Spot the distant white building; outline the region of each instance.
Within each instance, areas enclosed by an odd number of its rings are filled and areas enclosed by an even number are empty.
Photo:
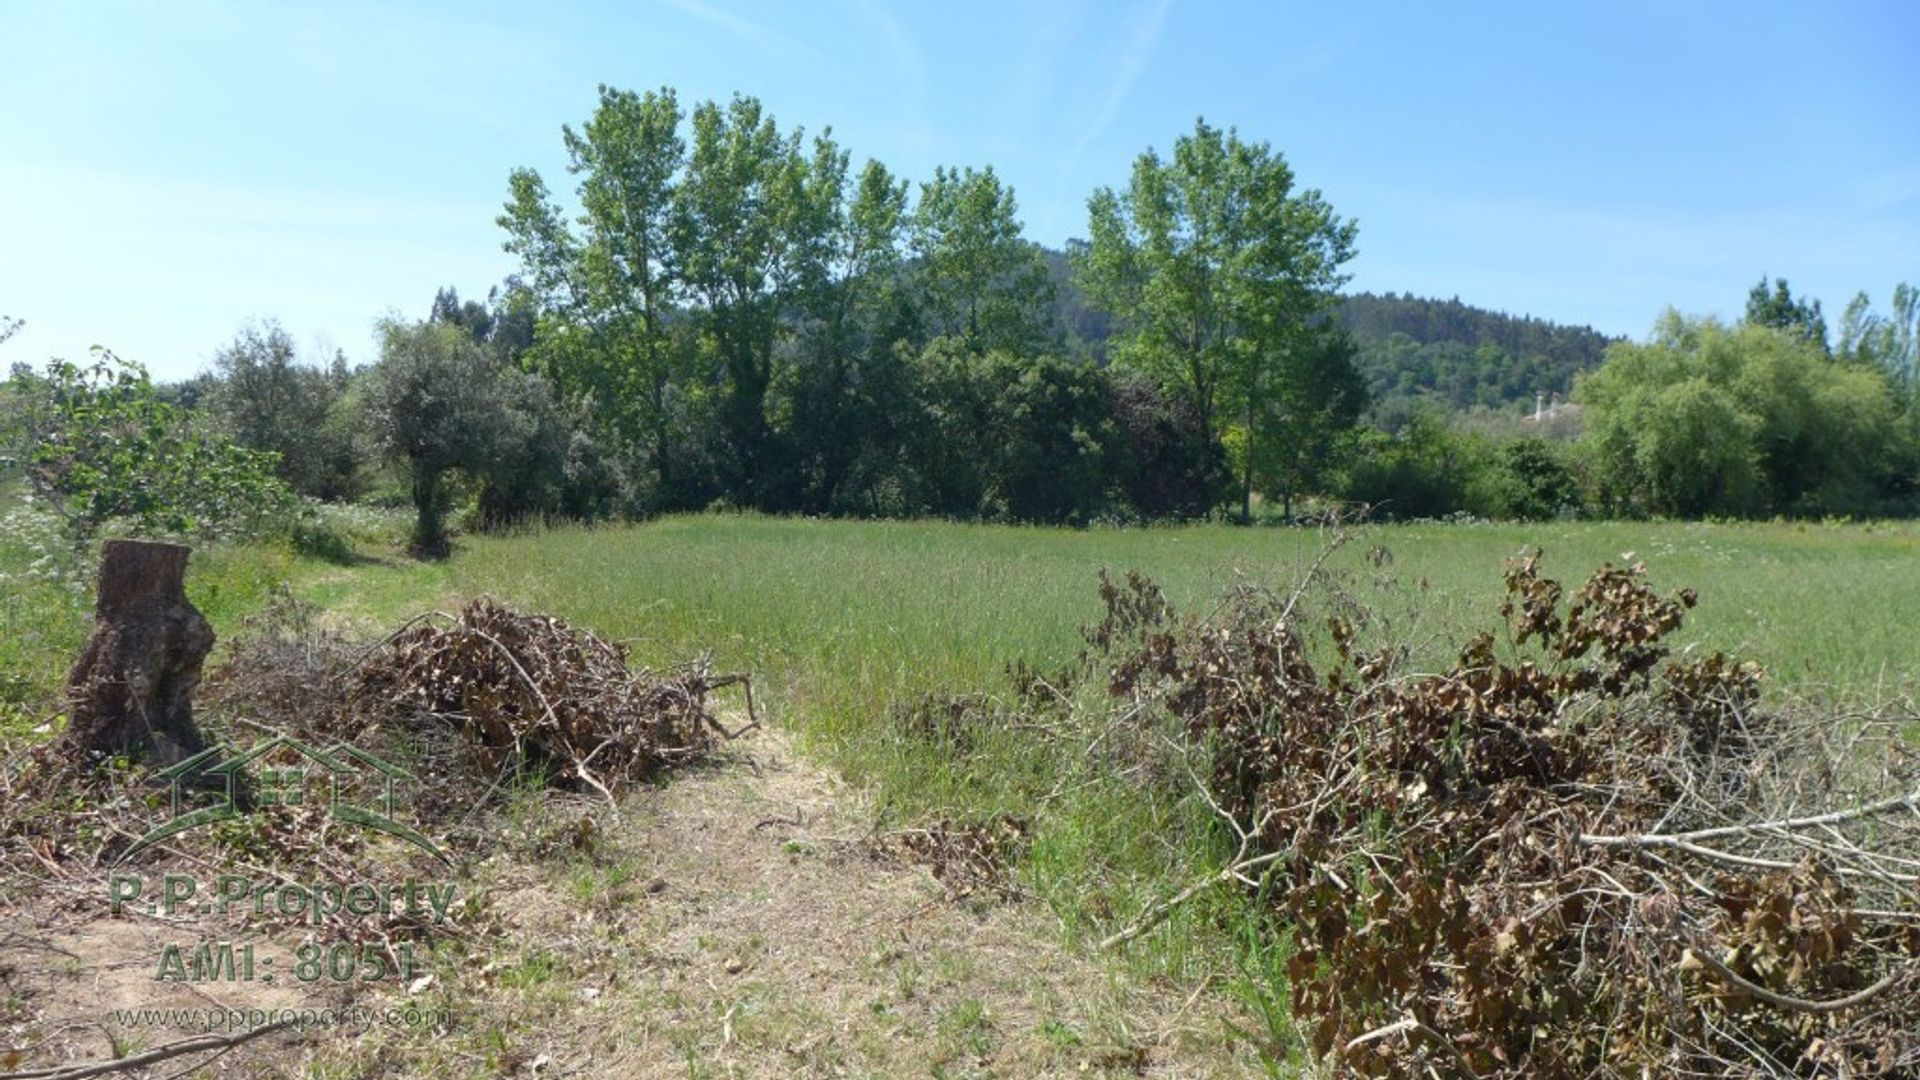
[[[1557,392],[1537,391],[1535,410],[1531,415],[1522,419],[1523,427],[1532,429],[1532,433],[1551,438],[1573,438],[1579,434],[1582,407],[1570,401],[1563,402]]]

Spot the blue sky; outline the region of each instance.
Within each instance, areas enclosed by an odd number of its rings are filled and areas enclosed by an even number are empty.
[[[599,4],[105,3],[0,0],[0,312],[29,320],[0,362],[80,355],[100,342],[172,379],[196,372],[247,318],[277,317],[307,349],[371,360],[371,323],[388,311],[420,316],[441,284],[475,296],[513,269],[494,224],[511,167],[530,164],[567,191],[559,126],[585,120],[599,85],[677,88],[683,101],[757,94],[785,126],[832,127],[843,146],[921,180],[938,164],[991,165],[1016,188],[1029,237],[1054,245],[1085,231],[1085,197],[1100,184],[1120,185],[1141,149],[1167,146],[1199,116],[1271,143],[1361,231],[1352,287],[1436,295],[1641,337],[1664,306],[1733,316],[1761,273],[1784,276],[1837,311],[1863,287],[1883,304],[1894,282],[1920,278],[1920,3],[1299,4],[1148,0],[1022,4],[654,0]]]

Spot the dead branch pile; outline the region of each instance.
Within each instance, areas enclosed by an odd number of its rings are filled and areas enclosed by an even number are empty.
[[[431,784],[415,805],[463,814],[484,787],[507,771],[544,775],[554,786],[609,795],[621,785],[706,755],[727,732],[713,711],[712,692],[735,685],[744,687],[750,721],[754,713],[750,681],[744,674],[715,674],[705,658],[662,672],[631,669],[626,648],[551,616],[519,613],[483,597],[456,614],[425,612],[372,646],[321,625],[310,606],[282,595],[235,637],[209,681],[209,701],[217,712],[263,730],[350,741],[382,753],[392,751]],[[432,738],[437,733],[464,736],[463,741]]]
[[[727,731],[710,709],[712,691],[745,683],[752,713],[751,689],[744,674],[715,674],[705,658],[662,673],[629,669],[627,649],[551,616],[522,614],[484,598],[470,602],[457,617],[437,612],[421,616],[395,634],[359,665],[351,707],[362,715],[434,717],[473,737],[497,765],[515,762],[546,771],[555,785],[588,787],[612,799],[612,789],[709,754],[718,739],[740,734]]]
[[[1810,714],[1762,704],[1758,669],[1721,656],[1675,657],[1666,645],[1695,596],[1655,594],[1640,567],[1604,567],[1572,594],[1540,573],[1537,554],[1508,564],[1505,633],[1475,636],[1444,671],[1415,671],[1403,646],[1364,647],[1353,619],[1328,618],[1332,650],[1309,652],[1300,599],[1244,589],[1208,618],[1179,618],[1144,578],[1110,588],[1101,641],[1111,693],[1174,724],[1202,763],[1199,791],[1238,841],[1231,863],[1108,940],[1121,944],[1211,882],[1235,882],[1267,899],[1294,943],[1288,978],[1294,1011],[1313,1047],[1352,1073],[1373,1076],[1920,1076],[1920,763],[1901,730],[1913,716]]]

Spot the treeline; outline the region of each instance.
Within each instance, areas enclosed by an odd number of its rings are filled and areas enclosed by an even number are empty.
[[[1438,300],[1404,294],[1360,292],[1339,296],[1331,316],[1357,347],[1355,363],[1366,382],[1370,396],[1369,419],[1396,431],[1421,407],[1436,404],[1452,410],[1531,408],[1537,394],[1568,395],[1577,374],[1599,367],[1609,346],[1620,340],[1584,326],[1571,326],[1529,316],[1515,316],[1466,304],[1458,299]],[[1094,305],[1075,281],[1071,253],[1048,250],[1047,256],[1058,327],[1070,355],[1104,363],[1116,325],[1111,316]]]
[[[1916,359],[1920,298],[1909,284],[1895,287],[1889,312],[1878,311],[1864,293],[1853,299],[1837,342],[1830,342],[1818,302],[1793,296],[1784,280],[1755,287],[1742,320],[1734,325],[1667,312],[1645,342],[1614,342],[1599,367],[1575,376],[1570,403],[1542,420],[1467,418],[1432,407],[1416,409],[1395,433],[1376,428],[1364,432],[1341,490],[1346,498],[1375,506],[1384,516],[1437,517],[1462,513],[1490,518],[1589,517],[1910,517],[1920,510],[1920,365]]]
[[[1014,193],[990,168],[942,168],[915,190],[876,160],[857,168],[831,137],[784,130],[750,97],[683,110],[670,89],[641,95],[603,88],[598,110],[582,129],[562,132],[578,184],[573,214],[563,209],[537,173],[516,171],[501,223],[523,270],[494,300],[497,310],[532,312],[533,336],[506,349],[509,362],[542,378],[601,432],[619,467],[624,508],[642,514],[722,504],[778,512],[1067,521],[1204,512],[1214,501],[1223,460],[1179,403],[1152,386],[1074,358],[1057,309],[1047,254],[1023,238]],[[550,514],[556,503],[533,487],[495,506],[501,517]]]
[[[1618,340],[1585,326],[1569,326],[1530,316],[1515,316],[1466,304],[1456,298],[1445,301],[1391,293],[1380,295],[1364,292],[1342,296],[1336,311],[1341,325],[1363,347],[1401,335],[1421,345],[1449,342],[1472,348],[1494,346],[1511,355],[1537,357],[1565,375],[1599,366],[1608,347]]]
[[[1267,479],[1307,475],[1291,419],[1329,440],[1350,427],[1361,400],[1343,345],[1321,317],[1352,237],[1315,192],[1297,192],[1280,156],[1200,123],[1164,165],[1143,154],[1133,190],[1108,197],[1103,238],[1077,252],[1068,268],[1100,315],[1064,312],[1054,284],[1063,266],[1023,236],[1014,192],[988,167],[944,167],[914,186],[873,160],[857,168],[831,135],[783,129],[752,97],[683,108],[671,89],[641,94],[604,88],[592,117],[561,132],[575,185],[565,205],[532,170],[514,171],[499,223],[521,269],[480,302],[443,290],[424,319],[384,323],[377,362],[359,372],[308,362],[273,324],[244,330],[201,381],[156,390],[138,369],[111,362],[19,375],[14,390],[83,441],[88,411],[148,400],[255,457],[281,489],[324,500],[404,496],[417,512],[416,549],[443,552],[449,516],[464,510],[481,528],[558,517],[587,520],[724,506],[773,512],[1063,522],[1198,516],[1223,504],[1236,477],[1245,503]],[[1188,209],[1150,206],[1155,197],[1239,200],[1243,219],[1204,251],[1141,246],[1134,232],[1186,225]],[[1163,340],[1165,284],[1181,270],[1164,259],[1230,268],[1213,286],[1205,333],[1185,342]],[[36,487],[85,486],[93,472],[66,467],[97,449],[72,443],[66,457],[39,447]],[[1108,350],[1130,349],[1128,365],[1100,364],[1069,326],[1082,326]],[[97,526],[127,504],[115,497],[88,518]]]
[[[1014,192],[988,167],[943,168],[914,185],[870,159],[858,168],[830,134],[783,130],[752,97],[682,108],[674,92],[603,90],[586,124],[561,130],[574,190],[562,201],[533,170],[515,170],[498,224],[521,267],[480,301],[444,288],[420,318],[383,322],[375,364],[303,357],[275,324],[245,328],[199,380],[163,389],[114,361],[16,370],[4,400],[11,445],[43,500],[86,510],[88,529],[117,516],[150,520],[155,491],[218,491],[253,519],[288,495],[411,504],[417,551],[444,552],[451,518],[485,529],[554,518],[592,520],[729,506],[781,513],[1077,523],[1263,513],[1290,519],[1302,504],[1364,504],[1380,517],[1630,515],[1886,514],[1913,510],[1920,411],[1915,404],[1915,291],[1901,285],[1887,314],[1856,297],[1833,344],[1818,304],[1763,280],[1738,327],[1669,317],[1645,344],[1438,300],[1339,293],[1357,233],[1268,146],[1199,122],[1166,152],[1143,152],[1124,186],[1091,194],[1087,239],[1052,253],[1024,239]],[[174,467],[169,484],[141,483],[139,471],[171,461],[221,463],[213,484]],[[1522,406],[1543,390],[1570,397],[1548,418]]]
[[[1583,438],[1592,504],[1610,514],[1850,516],[1915,513],[1920,464],[1920,361],[1915,354],[1920,307],[1911,285],[1895,287],[1891,313],[1877,314],[1865,294],[1855,296],[1837,349],[1829,342],[1818,302],[1793,298],[1784,279],[1754,287],[1743,323],[1733,327],[1667,313],[1646,343],[1616,345],[1602,368],[1581,379],[1575,393],[1589,412]]]
[[[562,129],[577,189],[565,209],[536,172],[515,171],[500,223],[522,270],[481,305],[444,294],[425,326],[389,328],[373,384],[456,378],[460,389],[415,393],[412,408],[451,407],[466,394],[491,394],[508,445],[481,446],[466,422],[457,447],[420,432],[385,442],[407,461],[425,548],[433,540],[447,473],[471,479],[481,521],[740,506],[769,512],[1067,522],[1197,516],[1215,509],[1235,479],[1246,511],[1257,488],[1292,497],[1355,419],[1364,399],[1346,344],[1324,315],[1353,236],[1315,192],[1296,192],[1286,163],[1269,149],[1199,123],[1168,160],[1143,154],[1128,191],[1095,194],[1095,238],[1064,259],[1024,239],[1013,191],[988,167],[941,168],[914,186],[873,160],[856,169],[832,137],[784,130],[750,97],[683,110],[671,89],[640,94],[603,88],[597,110],[581,129]],[[1240,203],[1206,244],[1148,242],[1153,231],[1185,231],[1209,200]],[[1205,327],[1180,341],[1166,335],[1168,320]],[[483,354],[513,374],[478,376]],[[571,426],[569,452],[559,454],[558,431]]]

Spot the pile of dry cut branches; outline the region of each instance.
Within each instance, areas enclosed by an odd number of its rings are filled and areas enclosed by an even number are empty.
[[[1364,647],[1351,614],[1326,619],[1332,646],[1315,650],[1303,635],[1303,599],[1244,589],[1206,618],[1179,618],[1143,578],[1111,591],[1104,652],[1111,693],[1176,725],[1200,767],[1200,792],[1239,841],[1237,853],[1215,879],[1257,890],[1293,943],[1288,982],[1295,1013],[1314,1048],[1354,1074],[1484,1076],[1920,1076],[1920,765],[1911,742],[1914,716],[1803,710],[1762,702],[1759,670],[1718,654],[1678,658],[1666,645],[1695,596],[1656,594],[1639,566],[1606,566],[1575,591],[1541,575],[1537,554],[1508,564],[1504,632],[1477,635],[1443,671],[1415,671],[1404,646]],[[1131,940],[1145,921],[1109,940]]]
[[[482,597],[469,603],[457,617],[434,611],[418,617],[386,640],[358,666],[358,682],[350,696],[353,711],[391,716],[396,713],[435,717],[474,737],[498,762],[508,759],[547,771],[555,784],[591,788],[612,799],[612,789],[708,754],[719,739],[741,734],[725,728],[709,707],[713,690],[745,683],[750,721],[753,713],[751,686],[744,674],[715,674],[705,658],[661,673],[629,668],[627,649],[551,616],[522,614]]]

